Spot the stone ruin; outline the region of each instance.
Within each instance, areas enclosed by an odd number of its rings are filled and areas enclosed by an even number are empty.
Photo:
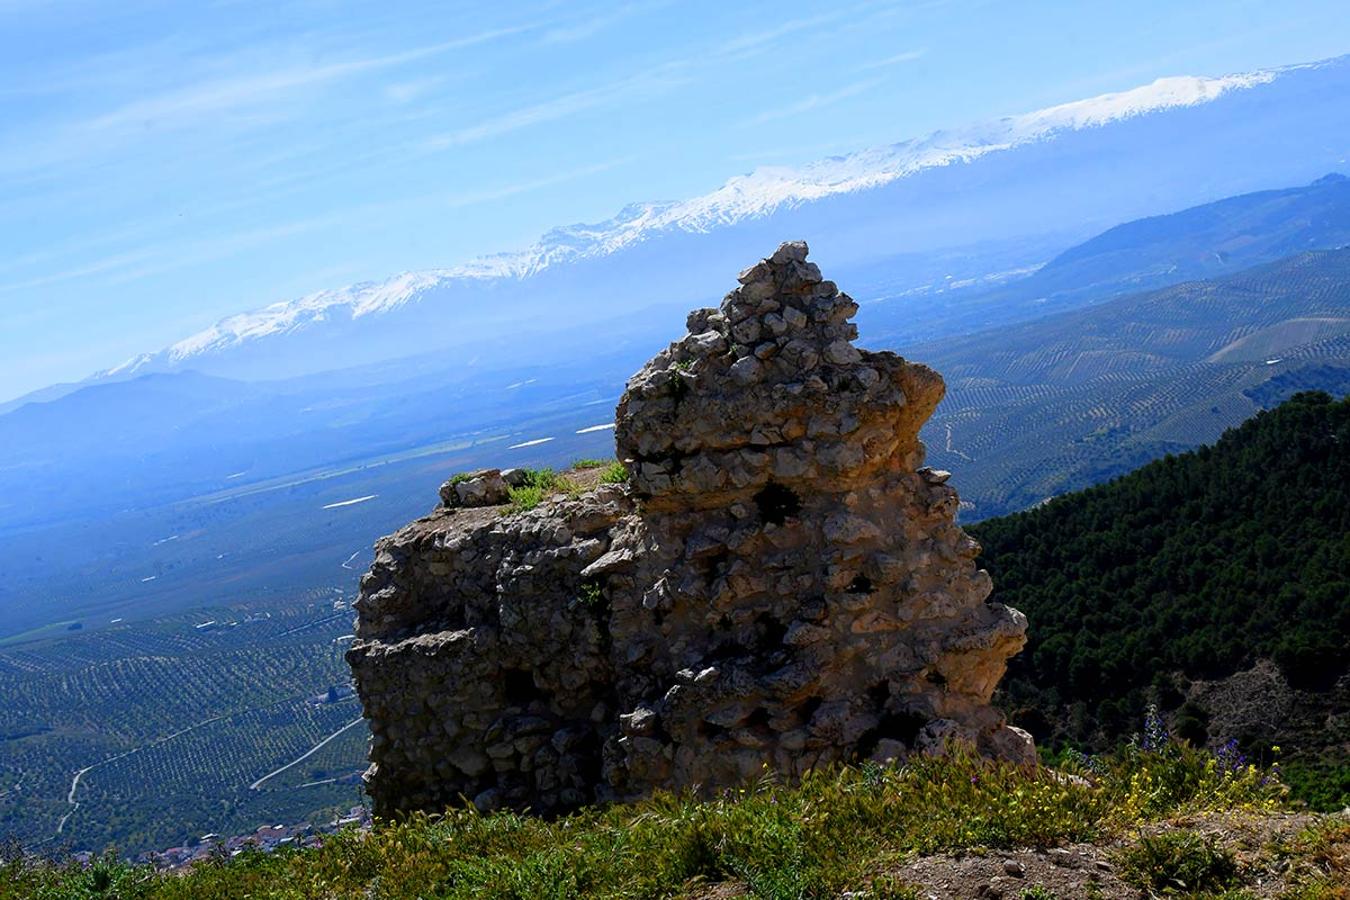
[[[855,349],[857,305],[807,261],[807,245],[793,241],[746,270],[719,307],[690,313],[687,332],[632,377],[617,408],[616,444],[628,481],[553,499],[522,513],[502,505],[517,473],[492,470],[442,487],[443,506],[378,543],[375,564],[362,581],[354,643],[347,654],[373,735],[366,783],[378,816],[471,803],[484,810],[506,806],[553,814],[597,801],[633,799],[659,789],[715,790],[759,777],[766,767],[789,778],[827,764],[937,752],[956,739],[990,756],[1026,763],[1035,760],[1031,739],[988,703],[1010,657],[1023,648],[1026,619],[990,598],[991,578],[973,562],[981,548],[954,523],[958,500],[947,473],[926,468],[918,433],[945,391],[936,372],[891,353]]]

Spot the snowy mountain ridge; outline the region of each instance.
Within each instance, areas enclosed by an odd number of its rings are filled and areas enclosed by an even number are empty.
[[[559,264],[612,254],[666,231],[702,233],[835,195],[874,189],[926,169],[971,161],[982,156],[1047,139],[1060,132],[1091,128],[1157,111],[1207,103],[1226,93],[1268,83],[1296,66],[1213,78],[1191,76],[1163,77],[1147,85],[961,128],[936,132],[926,137],[821,160],[797,167],[768,166],[734,177],[710,193],[684,201],[630,204],[606,222],[565,226],[550,230],[534,245],[522,251],[488,255],[454,267],[403,273],[388,279],[318,292],[229,317],[156,353],[139,355],[94,377],[126,377],[161,362],[175,366],[200,355],[218,352],[261,338],[302,330],[321,323],[381,314],[418,301],[425,294],[455,279],[524,279]]]

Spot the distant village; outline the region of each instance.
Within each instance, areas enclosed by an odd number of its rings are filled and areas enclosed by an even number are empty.
[[[370,828],[372,822],[369,807],[358,805],[327,823],[315,825],[310,823],[265,825],[248,834],[229,837],[208,833],[184,845],[157,851],[147,851],[135,857],[134,862],[152,865],[161,870],[183,869],[203,860],[235,857],[249,850],[266,852],[295,847],[314,847],[321,844],[325,836],[350,828],[364,831]],[[96,855],[90,852],[74,853],[74,858],[86,864],[92,862]]]

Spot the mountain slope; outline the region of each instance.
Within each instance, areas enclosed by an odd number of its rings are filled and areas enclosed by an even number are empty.
[[[231,318],[159,352],[137,357],[106,375],[190,367],[210,373],[254,378],[279,377],[334,368],[334,359],[355,365],[443,348],[468,354],[476,339],[508,328],[520,332],[523,354],[548,353],[545,324],[560,306],[576,321],[597,323],[636,302],[678,308],[716,298],[728,270],[788,235],[808,235],[821,262],[843,273],[903,253],[923,253],[993,240],[1026,241],[1068,231],[1084,237],[1087,229],[1281,182],[1306,181],[1343,163],[1350,144],[1350,112],[1339,99],[1350,82],[1350,57],[1325,63],[1216,79],[1165,78],[1148,86],[790,169],[760,169],[700,198],[677,203],[631,205],[607,222],[556,229],[526,252],[489,257],[456,268],[400,275],[385,282],[320,293]],[[660,300],[634,298],[631,287],[661,274]],[[892,278],[908,288],[923,285],[928,275],[900,270]],[[1043,262],[1039,247],[1025,251],[1023,264]]]
[[[971,519],[1018,511],[1060,493],[1094,484],[1163,455],[1203,444],[1301,387],[1333,389],[1350,375],[1350,249],[1303,254],[1222,278],[1120,297],[1101,304],[1021,324],[904,348],[905,355],[924,361],[945,375],[949,391],[924,433],[931,462],[958,474]]]
[[[1350,660],[1350,492],[1350,399],[1335,401],[1325,394],[1304,393],[1226,433],[1214,446],[1166,458],[1104,485],[1059,498],[1037,509],[973,526],[1000,600],[1022,610],[1032,623],[1028,648],[1011,664],[1005,690],[1020,719],[1048,737],[1101,746],[1134,730],[1149,694],[1177,713],[1175,724],[1194,740],[1236,738],[1248,746],[1274,741],[1311,758],[1327,754],[1349,761]],[[1243,698],[1241,693],[1194,690],[1191,680],[1227,678],[1272,657],[1278,665],[1282,687]],[[1281,706],[1293,690],[1303,699]],[[1198,699],[1204,692],[1215,698],[1206,706]],[[1192,702],[1178,711],[1188,690]]]
[[[1146,289],[1162,279],[1172,282],[1205,278],[1307,250],[1350,244],[1350,178],[1332,173],[1306,186],[1241,195],[1168,215],[1151,217],[1120,225],[1069,250],[1049,262],[1030,280],[1043,293],[1065,283],[1080,291]]]
[[[1304,186],[1243,194],[1169,214],[1125,222],[1061,253],[1030,275],[966,297],[959,305],[977,315],[1010,321],[1097,302],[1119,294],[1136,292],[1192,280],[1216,277],[1309,250],[1350,246],[1350,178],[1332,173]]]

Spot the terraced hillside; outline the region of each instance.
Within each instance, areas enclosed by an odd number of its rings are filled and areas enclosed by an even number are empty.
[[[1120,298],[1087,309],[1057,315],[1020,325],[903,349],[905,355],[935,366],[948,381],[948,394],[924,433],[932,464],[954,471],[971,520],[1012,512],[1127,471],[1164,454],[1200,445],[1301,389],[1343,390],[1350,378],[1350,249],[1306,253],[1221,279],[1189,283]]]
[[[217,607],[155,620],[115,623],[97,630],[0,647],[0,831],[32,846],[99,850],[112,843],[125,853],[164,849],[209,832],[240,833],[274,821],[297,822],[361,802],[355,777],[363,767],[367,734],[348,684],[349,672],[342,656],[352,617],[346,601],[328,591],[316,591],[287,607]],[[283,769],[334,733],[339,735],[299,763]]]

